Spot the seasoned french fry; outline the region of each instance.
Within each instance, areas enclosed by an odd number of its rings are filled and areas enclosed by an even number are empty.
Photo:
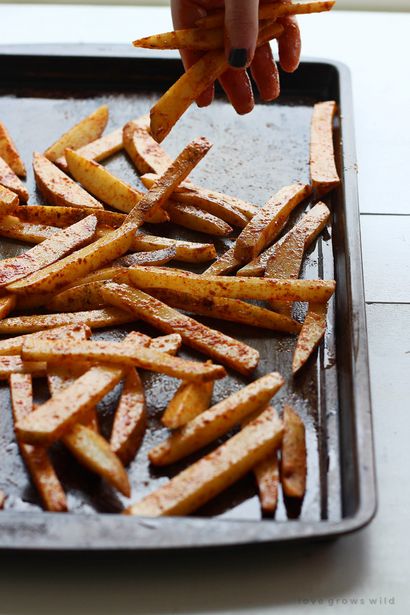
[[[61,136],[57,141],[44,152],[46,158],[53,162],[55,161],[65,153],[66,148],[70,148],[77,149],[92,142],[101,137],[109,118],[109,111],[107,106],[103,105],[78,123]]]
[[[283,425],[284,429],[281,456],[281,480],[284,493],[287,497],[303,498],[305,493],[306,485],[307,461],[306,455],[305,428],[303,422],[292,406],[286,405],[283,410]]]
[[[113,308],[106,308],[102,309],[62,314],[55,314],[28,316],[10,317],[0,321],[0,334],[15,334],[30,333],[62,326],[76,324],[83,324],[88,326],[92,329],[119,325],[135,321],[135,316],[130,315],[129,311],[126,312],[122,310]]]
[[[42,338],[49,339],[58,339],[64,337],[70,337],[80,339],[88,339],[91,335],[91,331],[88,326],[81,324],[73,324],[75,325],[62,326],[47,330],[19,336],[0,341],[0,356],[5,356],[20,355],[24,341],[30,337],[34,339]]]
[[[283,222],[297,205],[310,195],[311,191],[311,186],[297,183],[282,189],[270,199],[267,202],[252,219],[239,236],[235,245],[234,256],[239,260],[247,262],[256,257],[278,234],[278,230]]]
[[[176,247],[168,247],[168,248],[146,252],[139,252],[126,255],[114,261],[113,266],[116,267],[127,267],[139,265],[162,265],[176,258],[177,252]]]
[[[133,46],[141,48],[152,49],[188,49],[202,51],[206,51],[224,48],[224,32],[222,28],[210,29],[200,29],[194,28],[192,29],[179,30],[153,35],[133,41]]]
[[[33,168],[37,186],[45,199],[51,205],[75,207],[85,207],[101,209],[104,207],[87,192],[72,180],[45,157],[38,153],[34,153],[33,158]]]
[[[231,234],[233,230],[231,226],[222,220],[211,214],[191,206],[180,203],[169,201],[167,205],[167,211],[170,217],[171,222],[189,229],[217,236],[227,236]]]
[[[253,469],[258,489],[261,508],[264,515],[272,515],[276,512],[278,497],[278,489],[280,480],[279,463],[277,453],[275,450],[274,452],[257,464]]]
[[[17,175],[4,160],[0,157],[0,184],[9,190],[17,194],[20,200],[25,203],[29,199],[29,194],[27,190]]]
[[[169,482],[130,507],[124,512],[128,514],[146,516],[175,515],[185,515],[197,509],[219,493],[241,478],[263,459],[280,444],[283,431],[282,423],[274,409],[269,408],[240,432],[218,448],[189,467],[176,476]]]
[[[213,391],[213,382],[203,383],[199,383],[183,382],[178,389],[168,405],[161,419],[162,423],[170,429],[175,429],[184,425],[209,408],[210,403]]]
[[[215,297],[199,298],[191,294],[167,290],[151,290],[155,297],[172,307],[196,314],[262,328],[290,333],[298,333],[302,326],[296,321],[288,317],[237,299],[229,299],[222,297]]]
[[[95,216],[99,224],[107,225],[113,228],[118,228],[125,221],[125,214],[97,209],[90,212],[90,208],[55,206],[29,205],[22,207],[18,206],[16,207],[11,207],[9,212],[20,220],[26,222],[43,224],[61,228],[65,228],[69,225],[79,221],[91,214]]]
[[[308,312],[299,335],[293,358],[292,370],[294,374],[299,371],[320,343],[326,331],[327,309],[327,304],[310,303]]]
[[[335,4],[335,0],[313,0],[306,2],[300,2],[285,4],[274,3],[272,4],[261,4],[259,8],[259,20],[268,20],[290,15],[306,14],[323,12],[331,10]],[[200,18],[196,22],[196,27],[210,29],[223,27],[224,23],[224,11],[214,11],[212,15]]]
[[[144,221],[148,212],[151,215],[163,207],[177,185],[186,179],[189,174],[198,164],[207,153],[212,146],[207,139],[203,137],[199,137],[187,145],[168,168],[143,197],[140,202],[127,216],[127,221],[132,221],[135,217],[139,218],[142,214]]]
[[[65,229],[60,230],[47,240],[16,257],[0,261],[0,287],[21,279],[55,262],[74,250],[81,247],[90,240],[91,240],[95,232],[97,221],[95,216],[91,215],[86,218]]]
[[[40,377],[45,375],[47,370],[47,366],[45,362],[23,361],[20,356],[0,356],[0,380],[6,380],[12,373],[21,374],[30,374],[34,377]]]
[[[178,334],[168,334],[170,335],[161,336],[150,340],[149,347],[160,352],[166,353],[172,355],[176,354],[180,348],[182,343],[182,337]]]
[[[19,199],[16,193],[12,191],[0,184],[0,212],[3,216],[4,213],[9,213],[13,212],[16,207],[19,207]]]
[[[267,277],[279,279],[297,279],[299,276],[304,254],[305,238],[301,232],[295,230],[287,236],[287,240],[276,246],[276,249],[267,264],[265,275]],[[287,316],[291,316],[292,310],[292,302],[284,302],[270,301],[271,307],[276,311]]]
[[[59,289],[90,272],[99,268],[121,256],[128,251],[137,225],[128,223],[115,230],[80,250],[76,251],[55,263],[48,266],[37,272],[28,276],[22,280],[10,284],[6,287],[12,292],[19,294],[46,293]]]
[[[36,244],[51,238],[59,229],[55,227],[30,223],[22,222],[17,218],[9,215],[0,218],[0,236],[11,238],[30,243]]]
[[[122,128],[116,130],[95,140],[84,146],[79,148],[72,148],[82,157],[100,162],[115,154],[123,149]],[[64,155],[61,155],[54,163],[64,171],[68,171],[68,166]]]
[[[327,193],[340,184],[340,180],[337,172],[335,158],[333,139],[333,122],[336,111],[336,105],[335,101],[329,101],[318,103],[314,106],[311,125],[310,158],[311,181],[317,197],[320,197]]]
[[[275,244],[263,252],[259,256],[237,272],[237,276],[245,276],[256,277],[264,275],[267,264],[277,247],[287,240],[289,234],[294,231],[302,233],[305,237],[305,250],[307,250],[316,238],[322,231],[325,227],[330,217],[330,212],[326,205],[322,202],[318,203],[302,217],[300,221],[282,238]]]
[[[104,307],[105,303],[101,294],[102,282],[96,281],[78,285],[63,291],[54,296],[47,304],[47,309],[52,312],[77,312],[85,309],[90,310],[98,309]]]
[[[27,468],[43,502],[45,509],[54,512],[63,512],[67,510],[67,504],[64,491],[52,465],[46,449],[19,442],[19,447]],[[15,424],[31,414],[33,410],[33,397],[31,376],[22,374],[12,374],[10,377],[10,388],[13,416]]]
[[[144,348],[140,345],[135,346],[128,343],[93,341],[72,342],[68,340],[34,340],[28,339],[23,343],[22,356],[26,361],[35,357],[37,361],[45,360],[50,363],[57,363],[62,360],[70,362],[79,360],[96,361],[101,363],[116,364],[134,366],[153,371],[164,373],[170,376],[191,381],[203,382],[224,377],[226,373],[223,367],[218,365],[211,365],[177,358],[151,348]]]
[[[6,295],[0,298],[0,320],[3,319],[8,316],[9,313],[15,308],[16,304],[16,297],[13,295]]]
[[[166,440],[149,451],[149,460],[156,465],[167,465],[175,462],[200,449],[214,441],[225,434],[232,428],[246,417],[257,410],[262,409],[283,385],[285,381],[279,373],[273,372],[262,377],[236,392],[211,408],[203,412],[171,436]]]
[[[240,266],[242,261],[236,258],[234,254],[235,246],[233,246],[222,254],[220,257],[205,270],[204,275],[211,275],[213,276],[226,275],[232,272]]]
[[[169,248],[174,248],[176,251],[176,260],[187,262],[200,263],[209,261],[216,257],[216,251],[213,244],[196,243],[148,235],[138,232],[133,237],[131,248],[135,250],[153,250]]]
[[[147,267],[132,267],[128,269],[128,277],[132,284],[139,288],[155,288],[186,292],[202,298],[213,297],[245,298],[259,300],[311,301],[318,303],[326,302],[333,295],[335,288],[335,281],[313,280],[287,280],[264,278],[252,278],[221,276],[211,276],[199,275],[189,272],[168,268],[145,266]]]
[[[171,166],[173,160],[152,137],[148,132],[149,126],[149,116],[145,116],[142,120],[134,120],[126,124],[123,129],[123,143],[126,151],[139,173],[156,173],[160,176]],[[159,178],[155,176],[152,183]]]
[[[107,282],[101,291],[104,298],[108,303],[119,306],[163,331],[168,332],[179,333],[184,343],[220,362],[246,375],[250,375],[257,366],[259,359],[259,353],[252,348],[218,331],[211,329],[189,317],[184,315],[151,296],[127,285]]]
[[[26,175],[26,170],[23,162],[10,135],[5,126],[1,121],[0,123],[0,156],[18,176],[23,177]]]

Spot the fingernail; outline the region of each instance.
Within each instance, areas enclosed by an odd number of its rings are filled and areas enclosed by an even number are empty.
[[[228,61],[231,66],[235,68],[243,68],[246,66],[248,58],[248,52],[246,48],[233,48],[230,52],[228,57]]]

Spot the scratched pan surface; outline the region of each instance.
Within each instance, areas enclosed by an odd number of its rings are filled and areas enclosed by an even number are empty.
[[[327,200],[334,216],[331,224],[304,260],[303,277],[337,278],[338,290],[330,309],[327,335],[322,346],[299,376],[292,378],[291,365],[295,337],[208,319],[200,320],[259,349],[261,360],[255,377],[276,369],[286,377],[286,384],[273,401],[278,409],[290,402],[302,416],[306,426],[308,453],[308,477],[306,497],[299,508],[281,497],[275,519],[262,519],[254,482],[250,475],[189,518],[144,520],[116,514],[130,501],[115,493],[108,486],[78,465],[60,445],[51,452],[67,495],[70,513],[62,515],[45,513],[25,471],[13,435],[9,396],[6,384],[0,386],[0,487],[8,496],[5,509],[0,515],[0,548],[78,549],[87,548],[125,549],[212,546],[252,542],[323,538],[348,532],[367,524],[375,510],[374,471],[358,214],[355,159],[349,78],[344,67],[327,62],[303,62],[296,76],[283,75],[281,100],[274,104],[258,104],[251,115],[239,118],[221,96],[206,111],[192,107],[163,144],[173,156],[193,137],[205,134],[215,146],[192,175],[196,183],[239,196],[259,205],[282,186],[296,180],[309,181],[308,154],[310,117],[314,102],[334,97],[341,106],[341,119],[335,138],[344,187]],[[32,204],[43,202],[36,190],[30,163],[32,151],[43,151],[60,133],[101,104],[110,105],[109,131],[148,111],[150,106],[180,73],[180,63],[171,55],[158,58],[119,47],[49,46],[45,47],[0,47],[0,118],[8,126],[29,169],[27,182]],[[173,379],[147,372],[144,377],[149,415],[149,427],[139,453],[129,468],[133,501],[161,485],[184,466],[156,470],[147,464],[147,451],[167,434],[158,420],[179,383]],[[114,409],[122,388],[118,386],[99,406],[101,430],[106,437],[110,432]],[[123,153],[107,160],[108,169],[139,186],[138,176]],[[232,372],[215,386],[214,403],[245,385],[247,380]],[[207,236],[166,225],[149,228],[155,233],[197,241],[209,241]],[[3,239],[0,250],[1,258],[12,256],[26,248],[20,243]],[[95,331],[95,339],[122,339],[129,328]],[[48,396],[45,382],[35,383],[38,402]],[[156,335],[160,333],[137,322],[132,328]],[[231,240],[217,240],[216,245],[219,252],[229,247]],[[306,201],[295,211],[295,220],[311,205]],[[183,349],[181,356],[201,359],[200,355]]]

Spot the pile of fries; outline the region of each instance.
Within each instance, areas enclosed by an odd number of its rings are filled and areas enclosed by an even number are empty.
[[[44,154],[34,153],[33,165],[37,186],[48,205],[24,205],[30,198],[21,179],[26,169],[6,128],[0,122],[0,235],[35,245],[17,257],[0,260],[0,378],[9,382],[16,439],[26,466],[47,511],[67,511],[67,499],[49,455],[49,448],[60,441],[80,463],[132,501],[124,513],[153,516],[190,514],[249,472],[254,471],[264,514],[275,513],[280,483],[286,496],[303,499],[306,482],[306,448],[303,422],[292,407],[284,406],[281,417],[269,403],[285,382],[277,371],[251,381],[259,360],[258,350],[217,330],[220,319],[296,336],[293,371],[298,373],[320,342],[326,330],[327,305],[335,290],[335,281],[299,279],[303,256],[329,222],[330,210],[318,199],[339,184],[334,158],[332,132],[336,103],[329,101],[315,105],[311,131],[311,185],[295,184],[282,188],[261,207],[193,184],[188,176],[212,146],[203,136],[190,142],[173,161],[152,137],[146,115],[104,136],[109,110],[103,105],[58,139]],[[166,467],[224,438],[224,442],[141,500],[132,492],[126,466],[133,461],[144,437],[147,419],[141,369],[177,378],[181,383],[161,419],[170,432],[169,437],[149,451],[147,463]],[[116,152],[125,151],[141,176],[147,189],[144,193],[113,175],[101,162]],[[147,222],[152,224],[169,222],[212,236],[206,244],[153,236],[141,228]],[[123,385],[109,441],[99,433],[96,405],[121,381]],[[251,379],[249,384],[218,403],[212,404],[214,381],[227,376],[226,367]],[[126,324],[135,326],[123,341],[101,341],[92,338],[92,330]],[[33,402],[33,379],[47,378],[50,398],[38,406]],[[281,235],[293,210],[308,198],[314,201],[298,223]],[[237,230],[234,246],[218,258],[211,238],[231,235]],[[202,362],[176,357],[182,343],[205,356]],[[184,264],[212,262],[200,276],[183,269]],[[292,316],[295,301],[308,305],[303,324]],[[137,330],[141,320],[162,333],[153,339]],[[216,318],[215,330],[194,319],[194,314]],[[214,30],[209,30],[212,40],[220,40]]]

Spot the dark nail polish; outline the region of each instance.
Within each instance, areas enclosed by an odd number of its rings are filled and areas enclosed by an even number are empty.
[[[246,48],[233,48],[229,54],[228,61],[231,66],[235,68],[243,68],[246,66],[248,58],[248,52]]]

